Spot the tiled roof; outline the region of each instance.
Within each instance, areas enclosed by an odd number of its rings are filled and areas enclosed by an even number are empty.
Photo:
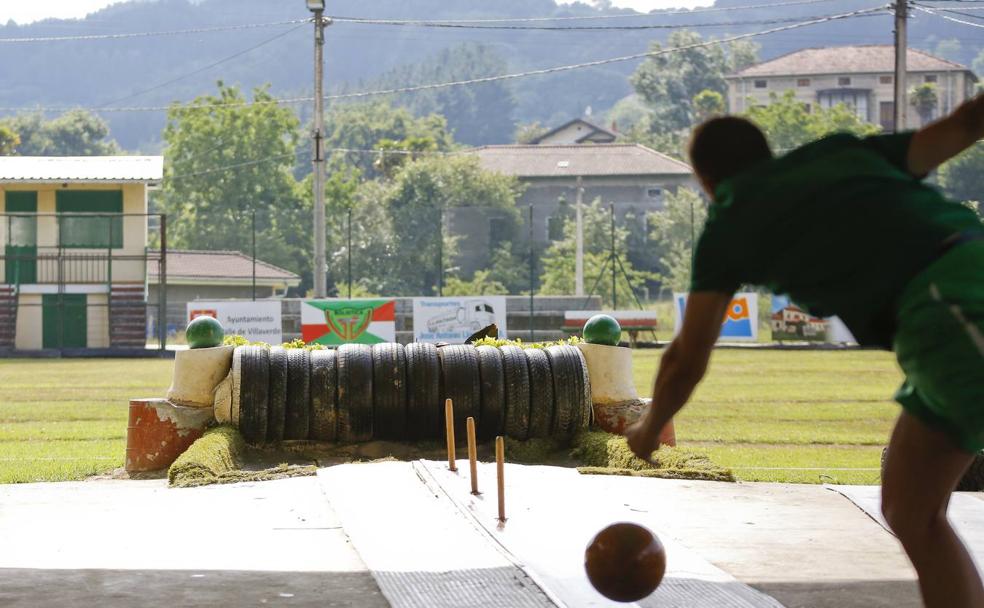
[[[687,164],[638,144],[590,144],[548,145],[506,145],[484,146],[464,153],[477,155],[483,169],[519,177],[541,177],[647,175],[692,175],[692,170]]]
[[[1,156],[0,161],[0,182],[159,182],[163,176],[163,156],[113,156],[65,157]]]
[[[530,144],[538,144],[545,139],[568,128],[569,127],[578,123],[584,124],[592,130],[579,139],[579,143],[587,139],[594,134],[599,133],[608,136],[612,139],[617,138],[618,134],[613,131],[597,125],[584,118],[575,118],[557,127],[530,141]]]
[[[252,258],[238,251],[167,250],[167,276],[169,282],[190,281],[195,282],[212,281],[223,283],[249,284],[252,280]],[[272,282],[283,283],[293,286],[299,285],[300,277],[296,274],[258,259],[256,265],[257,280],[267,284]],[[155,283],[159,281],[157,260],[149,260],[147,266],[147,273],[151,282]]]
[[[799,50],[749,67],[730,77],[783,76],[860,73],[892,73],[894,69],[895,54],[893,45],[860,45],[823,48],[812,48]],[[910,48],[907,53],[907,71],[911,72],[969,70],[966,66],[931,55],[923,51]]]

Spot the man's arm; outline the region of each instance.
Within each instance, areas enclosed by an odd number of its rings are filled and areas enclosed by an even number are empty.
[[[652,404],[645,416],[626,430],[630,446],[636,455],[647,460],[658,447],[658,438],[661,430],[685,404],[696,386],[704,376],[712,349],[720,333],[723,320],[733,294],[718,292],[693,292],[688,298],[681,332],[673,341],[662,356],[654,388]]]
[[[958,154],[984,137],[984,93],[964,103],[948,116],[937,121],[919,130],[913,135],[908,152],[907,163],[909,172],[916,176],[925,176],[941,164]]]

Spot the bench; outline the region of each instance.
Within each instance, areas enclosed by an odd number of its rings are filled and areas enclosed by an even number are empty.
[[[656,339],[656,330],[658,326],[656,311],[642,311],[638,310],[620,311],[597,311],[577,310],[575,311],[565,311],[562,331],[569,334],[579,334],[585,322],[591,317],[597,314],[606,314],[615,318],[624,332],[628,333],[630,345],[634,346],[637,342],[638,334],[645,331],[652,332],[654,340]]]

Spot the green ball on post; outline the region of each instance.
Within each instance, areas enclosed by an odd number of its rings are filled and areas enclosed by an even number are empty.
[[[588,319],[585,323],[582,330],[582,336],[586,343],[616,346],[620,343],[622,331],[620,325],[616,319],[609,315],[603,314],[597,314]]]
[[[224,337],[224,330],[220,322],[216,319],[210,316],[198,316],[187,324],[185,335],[188,345],[192,349],[217,347],[222,344]]]

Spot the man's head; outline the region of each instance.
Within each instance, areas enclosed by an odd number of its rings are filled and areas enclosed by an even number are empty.
[[[762,131],[748,120],[731,116],[712,118],[698,126],[692,134],[689,152],[691,163],[703,188],[713,198],[715,188],[723,181],[764,160],[772,158],[772,153]]]

